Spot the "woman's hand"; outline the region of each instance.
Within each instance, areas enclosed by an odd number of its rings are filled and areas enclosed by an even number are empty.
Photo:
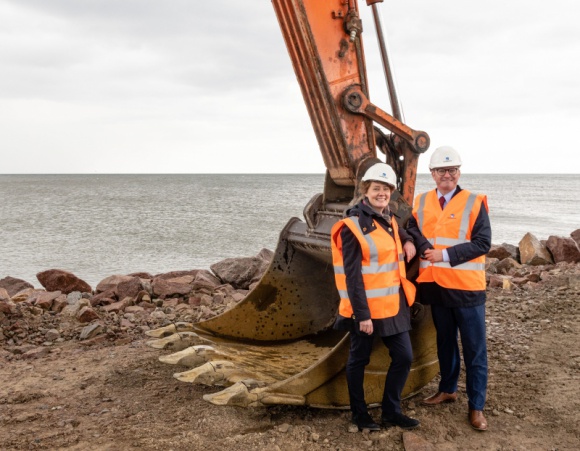
[[[373,331],[373,324],[371,319],[367,319],[369,320],[362,321],[359,323],[360,331],[369,335],[372,335]]]
[[[406,261],[409,262],[416,254],[416,249],[414,245],[411,241],[407,241],[403,246],[403,249],[406,257]]]

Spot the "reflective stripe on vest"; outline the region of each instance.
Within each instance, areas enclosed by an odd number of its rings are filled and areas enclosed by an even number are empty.
[[[417,196],[413,213],[422,232],[435,249],[445,249],[452,246],[470,242],[471,228],[483,203],[487,207],[485,203],[485,196],[474,194],[464,190],[459,192],[442,210],[438,201],[436,191],[434,190]],[[420,261],[418,282],[435,282],[447,288],[469,290],[485,290],[485,256],[483,255],[472,260],[452,267],[449,262],[431,263],[425,260]],[[455,225],[454,221],[460,218],[459,222]]]

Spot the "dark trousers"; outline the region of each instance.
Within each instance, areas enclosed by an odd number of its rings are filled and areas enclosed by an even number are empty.
[[[462,308],[452,308],[432,305],[431,310],[434,323],[437,333],[437,346],[441,377],[439,391],[447,393],[453,393],[457,390],[457,386],[460,370],[460,352],[458,342],[458,331],[460,335],[464,361],[466,369],[466,386],[469,408],[476,410],[483,410],[485,404],[488,372],[487,359],[485,316],[485,305]]]
[[[410,370],[413,356],[411,343],[408,331],[396,335],[380,338],[388,349],[391,361],[386,378],[382,404],[382,412],[383,416],[401,412],[401,394]],[[368,412],[364,394],[364,369],[369,362],[374,340],[374,336],[350,333],[350,352],[346,367],[346,373],[351,409],[354,417]]]

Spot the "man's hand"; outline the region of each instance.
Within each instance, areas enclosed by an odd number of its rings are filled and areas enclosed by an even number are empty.
[[[416,254],[416,249],[414,245],[411,241],[407,241],[403,246],[403,249],[406,257],[406,261],[409,262]]]
[[[360,331],[363,333],[365,333],[369,335],[372,335],[373,331],[373,324],[371,318],[367,320],[362,321],[359,323]]]
[[[438,249],[427,249],[424,253],[424,259],[427,260],[432,263],[441,262],[443,261],[443,254],[442,250]]]

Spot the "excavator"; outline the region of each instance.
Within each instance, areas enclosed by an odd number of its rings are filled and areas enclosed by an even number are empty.
[[[335,285],[330,246],[330,229],[340,219],[355,196],[358,181],[367,168],[378,161],[377,149],[385,155],[386,163],[392,166],[397,176],[397,189],[392,196],[390,206],[399,224],[404,225],[411,214],[418,159],[429,147],[429,137],[425,132],[412,129],[403,122],[383,33],[378,6],[383,0],[365,0],[371,9],[391,104],[391,115],[370,101],[362,38],[363,26],[357,0],[272,0],[273,5],[327,170],[322,193],[314,195],[304,208],[304,221],[292,217],[282,231],[270,265],[255,288],[234,307],[213,318],[193,324],[180,322],[148,332],[150,347],[172,351],[160,357],[160,361],[187,368],[173,375],[181,381],[219,387],[220,391],[204,395],[205,400],[214,404],[248,407],[286,405],[341,408],[349,405],[345,368],[349,350],[349,333],[332,329],[340,299]],[[439,369],[436,352],[435,333],[428,307],[415,301],[412,312],[412,340],[414,361],[402,396],[409,396],[417,392],[435,377]],[[387,349],[377,340],[365,373],[365,396],[370,405],[380,403],[390,358]],[[410,277],[417,273],[416,264],[409,268]]]

